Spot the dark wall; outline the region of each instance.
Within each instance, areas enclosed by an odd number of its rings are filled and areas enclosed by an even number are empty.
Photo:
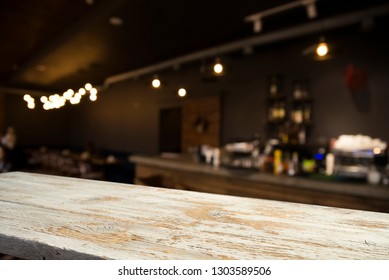
[[[36,100],[36,109],[32,110],[27,108],[27,104],[23,99],[23,95],[6,94],[5,99],[6,99],[5,118],[6,127],[8,126],[12,126],[16,129],[17,137],[17,144],[21,146],[39,146],[43,145],[52,146],[63,146],[69,143],[68,113],[66,109],[59,110],[45,111],[41,108],[39,100]]]
[[[146,153],[153,153],[157,152],[158,138],[158,109],[157,100],[154,93],[149,92],[147,87],[141,82],[127,82],[129,83],[118,84],[108,90],[98,94],[98,100],[93,103],[86,99],[78,106],[72,107],[69,118],[69,123],[71,124],[70,137],[72,145],[80,145],[89,141],[93,141],[97,147],[107,149],[122,151],[132,151]]]
[[[183,66],[178,70],[167,70],[159,75],[167,82],[161,90],[152,90],[148,84],[153,75],[116,84],[99,94],[99,99],[94,103],[87,100],[81,104],[62,111],[38,112],[28,110],[23,101],[18,101],[20,97],[13,97],[7,100],[7,123],[14,123],[19,128],[22,141],[29,143],[67,143],[71,145],[81,145],[92,139],[99,148],[146,153],[158,153],[158,118],[160,109],[179,106],[182,101],[176,95],[176,89],[183,84],[189,89],[188,98],[205,95],[220,95],[222,99],[222,143],[243,139],[250,139],[254,133],[264,134],[266,110],[266,91],[268,75],[280,73],[285,77],[285,93],[291,94],[293,80],[305,78],[310,80],[310,89],[314,98],[313,117],[314,125],[311,132],[312,143],[322,137],[328,138],[347,133],[362,133],[389,141],[389,131],[384,123],[389,119],[389,57],[387,53],[389,46],[383,34],[354,32],[346,33],[328,34],[327,39],[337,45],[337,53],[333,59],[325,61],[317,61],[302,55],[302,50],[317,40],[319,35],[254,49],[256,53],[246,56],[236,54],[223,58],[227,68],[227,74],[216,81],[204,76],[200,72],[201,62]],[[353,63],[356,68],[364,70],[368,76],[368,86],[361,92],[353,93],[346,87],[345,78],[346,68]],[[15,111],[9,107],[14,106]]]

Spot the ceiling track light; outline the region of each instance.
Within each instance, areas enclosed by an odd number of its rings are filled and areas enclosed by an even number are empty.
[[[254,52],[254,48],[250,45],[246,46],[243,48],[243,54],[246,55],[252,55]]]
[[[184,66],[187,64],[207,59],[216,55],[227,54],[242,50],[245,46],[249,45],[255,48],[259,46],[264,46],[276,43],[322,32],[327,32],[357,24],[361,24],[361,22],[366,16],[373,17],[379,17],[389,15],[389,4],[383,4],[370,8],[354,11],[346,12],[330,17],[325,17],[296,26],[292,26],[269,32],[269,33],[242,39],[207,48],[207,49],[196,51],[132,70],[120,73],[104,78],[103,88],[109,88],[113,85],[120,82],[139,79],[140,77],[173,68],[178,64]],[[296,3],[303,8],[301,16],[306,17],[305,10],[305,4],[310,2],[296,1],[291,3]],[[258,17],[257,13],[244,18],[245,21],[252,23]],[[205,73],[208,68],[201,65],[200,72]],[[261,12],[259,17],[263,20],[266,15]],[[319,0],[310,0],[311,2],[320,3]],[[304,50],[302,55],[308,55],[306,53]],[[315,53],[314,50],[308,54]],[[321,8],[316,5],[317,9]],[[331,43],[330,47],[333,48]]]
[[[260,18],[256,19],[253,23],[253,31],[254,33],[258,33],[262,31],[263,23],[262,25],[262,20],[263,19]]]
[[[291,2],[286,4],[269,9],[258,13],[247,16],[244,19],[245,22],[252,22],[253,24],[253,31],[254,33],[258,33],[262,31],[262,19],[267,16],[270,16],[276,14],[295,8],[302,6],[305,6],[307,13],[308,18],[311,19],[315,18],[317,15],[317,11],[315,2],[318,0],[299,0],[297,1]]]
[[[314,1],[313,2],[311,1],[307,1],[306,8],[307,15],[309,19],[312,19],[317,17],[317,10],[316,5]]]

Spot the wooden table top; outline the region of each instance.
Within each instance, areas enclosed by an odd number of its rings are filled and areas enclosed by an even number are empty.
[[[63,177],[17,172],[0,174],[0,252],[18,257],[32,259],[389,259],[389,214],[300,204],[175,190]]]

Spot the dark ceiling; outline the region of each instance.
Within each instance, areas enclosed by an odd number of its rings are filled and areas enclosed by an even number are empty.
[[[2,0],[0,4],[0,33],[2,38],[0,44],[0,86],[48,91],[60,91],[81,86],[88,82],[98,85],[103,83],[104,79],[110,76],[156,63],[182,55],[236,40],[253,36],[252,24],[243,21],[246,16],[290,2],[292,0],[242,0],[236,1],[214,0],[181,1],[171,0],[160,1],[144,0],[54,0]],[[351,11],[358,10],[389,2],[381,0],[318,0],[317,5],[318,16],[314,21]],[[311,21],[306,16],[305,9],[301,8],[281,13],[264,19],[264,33]],[[109,23],[112,17],[122,18],[122,25],[116,26]]]

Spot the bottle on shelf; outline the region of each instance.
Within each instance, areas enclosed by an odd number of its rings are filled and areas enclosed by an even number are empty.
[[[290,176],[296,176],[299,172],[299,165],[298,152],[294,152],[293,151],[291,160],[289,161],[287,174]]]
[[[299,124],[303,123],[304,117],[302,106],[301,108],[300,106],[292,110],[292,114],[291,115],[293,124],[294,123]]]
[[[325,174],[328,176],[332,176],[334,171],[335,157],[333,153],[329,152],[330,153],[327,153],[325,160]]]
[[[281,96],[282,88],[282,77],[279,75],[272,75],[269,77],[269,81],[268,92],[270,98],[277,98]]]
[[[294,82],[293,91],[293,99],[296,100],[306,100],[310,98],[310,95],[308,89],[308,82],[305,80],[299,80],[301,81],[296,81]]]
[[[283,170],[282,155],[282,151],[280,149],[276,149],[275,151],[274,149],[274,172],[272,172],[276,175],[281,174]]]
[[[303,120],[305,123],[309,123],[311,120],[311,107],[310,105],[306,105],[304,108],[303,113]]]
[[[306,143],[306,132],[304,127],[301,127],[298,133],[298,144],[303,145],[307,144]]]
[[[294,99],[298,100],[302,98],[303,96],[303,91],[300,83],[298,82],[297,81],[294,85],[293,96]]]

